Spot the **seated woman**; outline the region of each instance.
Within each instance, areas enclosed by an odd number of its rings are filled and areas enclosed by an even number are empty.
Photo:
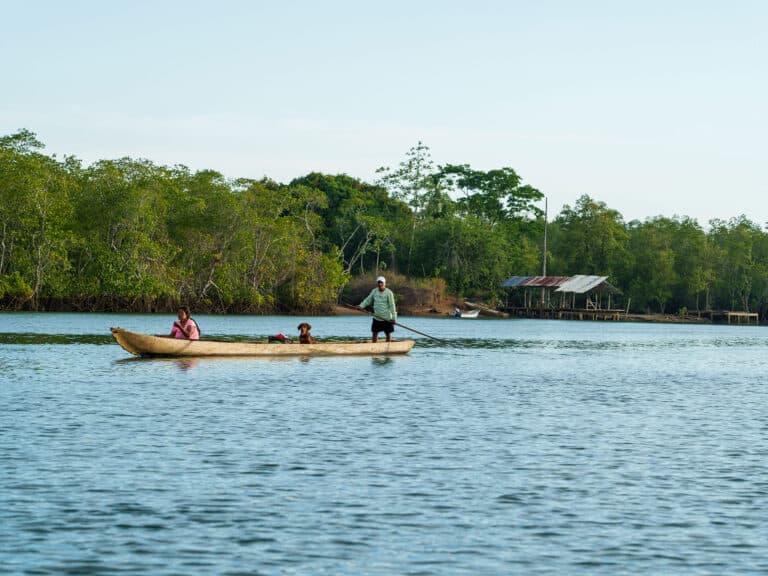
[[[199,340],[200,336],[199,328],[195,320],[191,318],[189,307],[185,306],[178,307],[178,321],[174,321],[172,329],[169,336],[174,338],[195,340]]]

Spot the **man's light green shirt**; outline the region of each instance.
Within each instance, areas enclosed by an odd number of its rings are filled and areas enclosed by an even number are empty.
[[[373,302],[374,315],[381,319],[386,320],[397,321],[397,316],[394,295],[390,289],[386,288],[382,291],[377,288],[373,289],[370,293],[360,304],[360,308],[365,308]]]

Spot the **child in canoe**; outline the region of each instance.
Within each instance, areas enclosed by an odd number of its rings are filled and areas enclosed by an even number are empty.
[[[200,336],[199,328],[195,320],[191,318],[189,306],[180,306],[178,309],[178,320],[174,321],[172,329],[169,336],[173,338],[196,340],[199,340]]]

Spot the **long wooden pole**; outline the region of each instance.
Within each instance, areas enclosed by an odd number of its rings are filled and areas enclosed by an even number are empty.
[[[443,340],[430,335],[407,326],[398,322],[381,318],[370,312],[366,310],[362,309],[358,306],[351,305],[346,303],[342,303],[345,307],[366,313],[366,314],[375,318],[381,321],[385,321],[390,322],[405,329],[426,337],[440,342],[444,342]]]

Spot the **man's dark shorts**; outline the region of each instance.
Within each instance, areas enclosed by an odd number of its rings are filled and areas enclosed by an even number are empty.
[[[374,319],[373,318],[371,331],[374,333],[383,332],[386,334],[391,334],[394,330],[394,326],[391,322]]]

